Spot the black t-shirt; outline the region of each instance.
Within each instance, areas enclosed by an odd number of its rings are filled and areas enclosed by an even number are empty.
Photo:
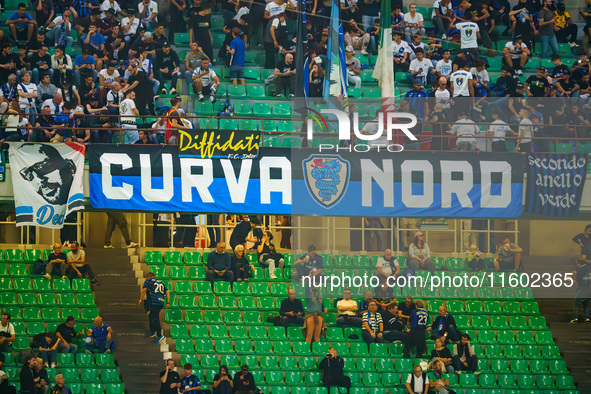
[[[556,82],[559,83],[562,88],[566,91],[572,91],[572,90],[575,86],[578,83],[571,78],[569,78],[568,81],[564,80],[563,80]]]
[[[555,66],[552,71],[551,77],[554,79],[562,77],[563,73],[565,73],[565,72],[570,74],[570,69],[564,64],[559,65],[561,66]]]
[[[57,328],[55,332],[60,334],[66,342],[71,343],[71,342],[76,336],[76,332],[74,328],[68,327],[66,323],[62,323]]]
[[[412,302],[408,308],[403,300],[398,305],[398,310],[405,316],[410,316],[411,312],[415,309],[415,304],[413,303]]]
[[[178,394],[178,390],[175,386],[175,388],[171,388],[170,385],[174,383],[178,383],[181,381],[180,377],[178,373],[174,371],[169,371],[168,374],[166,382],[162,383],[160,389],[159,393],[162,394]],[[159,375],[161,379],[165,374],[166,371],[162,371]]]
[[[139,69],[136,74],[130,76],[128,80],[128,84],[130,85],[137,81],[140,83],[134,88],[136,95],[146,95],[151,97],[153,94],[152,85],[147,76],[145,72]]]
[[[578,68],[572,73],[571,77],[577,80],[581,79],[583,75],[589,74],[589,65],[587,64]],[[578,60],[574,62],[572,67],[579,65],[579,60]]]
[[[251,230],[251,223],[248,221],[243,221],[237,225],[232,232],[230,239],[230,244],[233,245],[243,244],[246,238]]]
[[[173,72],[176,67],[180,67],[179,56],[175,51],[171,49],[167,55],[163,50],[158,50],[156,53],[156,66],[159,68],[168,68],[169,72]]]
[[[53,260],[58,259],[64,260],[65,263],[67,261],[67,257],[65,253],[61,252],[59,254],[51,253],[48,257],[48,263]]]
[[[211,27],[211,13],[203,16],[198,13],[203,11],[203,7],[192,7],[188,9],[187,14],[189,18],[189,25],[193,30],[196,37],[201,37],[205,34],[209,34],[209,31]]]
[[[31,64],[30,60],[26,56],[23,58],[20,57],[18,53],[16,53],[13,58],[14,64],[15,62],[16,69],[20,69],[25,68],[28,70],[32,69],[31,68]],[[13,72],[12,70],[11,73]]]
[[[284,59],[282,59],[277,63],[276,68],[282,73],[283,73],[295,70],[295,62],[291,62],[293,63],[289,65],[287,64],[286,63]]]
[[[398,315],[394,315],[387,311],[381,312],[381,314],[384,326],[384,331],[403,331],[405,325],[400,321],[402,320]]]
[[[436,358],[436,357],[439,358],[451,359],[452,357],[451,351],[446,347],[442,348],[444,349],[439,350],[433,349],[431,352],[431,359]]]
[[[7,81],[9,75],[15,71],[11,69],[0,68],[0,80],[3,83]],[[7,56],[0,55],[0,64],[8,64],[12,62],[13,58],[11,54]]]
[[[468,60],[466,58],[462,58],[458,56],[457,56],[453,59],[452,64],[452,68],[453,70],[453,66],[456,65],[458,66],[458,70],[461,69],[462,69],[468,64]]]
[[[45,54],[45,55],[40,57],[37,53],[36,53],[31,56],[31,63],[34,68],[38,68],[41,66],[48,65],[50,69],[51,67],[51,57],[49,54]]]
[[[546,89],[549,85],[547,78],[543,77],[538,79],[537,75],[532,75],[525,81],[528,85],[530,92],[536,97],[544,97]]]

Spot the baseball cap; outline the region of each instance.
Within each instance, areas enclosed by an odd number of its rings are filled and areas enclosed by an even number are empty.
[[[316,249],[317,248],[313,245],[309,245],[307,249],[309,251],[315,251]]]
[[[116,11],[112,8],[108,8],[110,9],[106,10],[106,12],[111,13],[115,15],[116,15]]]
[[[143,38],[145,39],[146,38],[152,38],[152,33],[147,31],[144,34]]]
[[[420,231],[416,231],[414,234],[414,237],[420,236],[424,234]]]
[[[172,44],[171,43],[167,41],[168,42],[165,42],[161,45],[164,47],[168,48],[172,47]]]
[[[66,320],[66,322],[77,321],[77,319],[76,319],[72,316],[68,316]]]
[[[348,46],[344,49],[348,52],[354,52],[354,50],[352,46],[350,45]]]

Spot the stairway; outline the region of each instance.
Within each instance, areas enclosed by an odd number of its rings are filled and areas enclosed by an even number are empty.
[[[160,346],[154,343],[154,338],[148,338],[148,321],[144,308],[138,306],[140,288],[126,249],[94,249],[90,248],[85,250],[88,260],[93,264],[93,268],[100,286],[94,286],[95,296],[95,301],[105,322],[113,328],[115,334],[113,339],[118,343],[114,355],[115,359],[121,372],[121,377],[128,394],[158,394],[160,384],[158,376],[163,367],[162,354],[160,350]]]
[[[541,312],[545,317],[554,338],[579,390],[582,394],[591,392],[591,324],[570,324],[574,300],[575,290],[563,291],[559,293],[555,291],[546,291],[539,289],[534,292]],[[575,268],[573,258],[539,257],[530,257],[525,260],[525,272],[531,273],[535,272],[542,273],[572,272]]]

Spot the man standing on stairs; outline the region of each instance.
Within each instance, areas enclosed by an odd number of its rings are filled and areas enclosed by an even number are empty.
[[[143,299],[146,298],[148,304],[149,314],[148,312],[149,319],[150,337],[156,337],[156,343],[161,343],[164,339],[162,332],[160,320],[160,312],[165,305],[168,309],[170,306],[170,292],[167,288],[164,283],[156,279],[154,273],[151,272],[147,274],[147,278],[143,285],[140,296],[139,305],[141,305]],[[166,297],[166,305],[164,299],[165,295]]]
[[[114,230],[116,226],[118,226],[128,248],[136,247],[139,245],[136,243],[131,241],[128,228],[126,219],[123,213],[119,212],[106,212],[108,219],[105,235],[105,241],[104,248],[114,248],[111,244],[111,237]]]

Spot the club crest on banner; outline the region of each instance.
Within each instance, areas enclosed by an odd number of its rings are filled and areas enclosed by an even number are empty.
[[[342,159],[340,155],[311,155],[309,158],[303,161],[304,179],[309,192],[322,207],[329,208],[337,204],[345,193],[349,182],[350,172],[350,165],[349,161]]]

